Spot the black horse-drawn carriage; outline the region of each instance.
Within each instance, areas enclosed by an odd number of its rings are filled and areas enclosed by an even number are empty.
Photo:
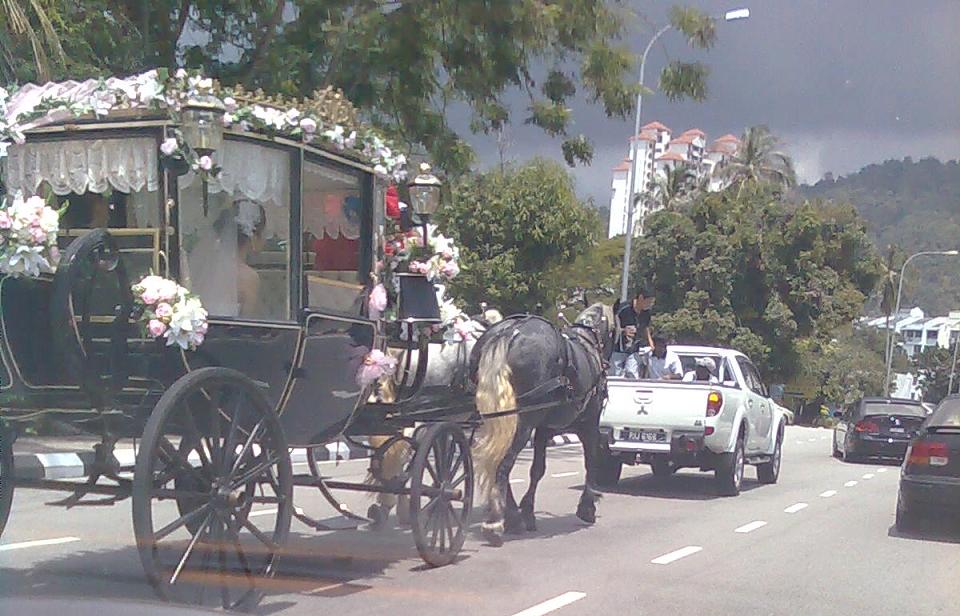
[[[0,283],[0,531],[9,513],[14,487],[64,491],[64,507],[132,498],[135,538],[147,577],[163,597],[194,601],[216,585],[224,608],[244,607],[257,603],[286,543],[293,516],[316,528],[322,524],[293,506],[294,486],[317,489],[341,511],[354,517],[331,496],[331,488],[409,495],[412,531],[422,559],[435,566],[452,562],[463,543],[474,483],[468,435],[475,415],[470,398],[433,400],[418,388],[426,366],[426,337],[413,334],[437,321],[437,307],[432,285],[412,277],[397,285],[405,345],[420,344],[418,368],[391,403],[374,401],[372,379],[357,379],[375,350],[384,350],[390,339],[384,320],[371,313],[368,297],[381,272],[384,194],[404,163],[370,130],[358,124],[353,110],[337,91],[320,91],[307,101],[289,101],[238,90],[227,91],[195,74],[154,72],[127,79],[27,86],[6,100],[6,119],[0,121],[0,145],[9,146],[2,167],[6,197],[40,195],[53,207],[66,206],[59,223],[60,265],[38,275],[6,275]],[[322,446],[338,438],[359,439],[371,435],[394,435],[384,447],[406,440],[414,453],[406,471],[390,481],[351,484],[293,470],[290,448]],[[86,481],[18,476],[11,450],[17,434],[40,416],[53,417],[100,437]],[[161,326],[145,318],[144,295],[130,287],[149,273],[191,289],[210,315],[183,345],[161,334]],[[122,464],[115,454],[118,442],[133,439],[136,465]],[[425,182],[420,195],[430,210],[432,182]],[[417,427],[413,436],[399,436],[402,429]]]

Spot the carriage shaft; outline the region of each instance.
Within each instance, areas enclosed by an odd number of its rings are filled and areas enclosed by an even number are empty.
[[[386,486],[374,485],[362,483],[335,481],[314,478],[308,475],[296,475],[294,479],[294,485],[304,487],[318,487],[321,483],[329,489],[336,489],[374,493],[390,494],[400,496],[407,496],[411,494],[409,488],[405,487],[399,489]],[[423,496],[432,497],[443,495],[451,500],[458,501],[463,499],[462,490],[458,489],[443,490],[434,487],[424,486],[421,490]]]

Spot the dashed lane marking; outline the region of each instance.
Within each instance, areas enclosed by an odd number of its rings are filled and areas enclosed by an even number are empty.
[[[801,445],[805,442],[801,440],[798,440],[797,439],[796,444]]]
[[[30,541],[0,545],[0,552],[9,551],[34,547],[38,547],[56,545],[80,541],[79,537],[64,537],[49,539]]]
[[[887,471],[887,469],[885,468],[880,468],[875,471],[878,473],[886,473]]]
[[[800,502],[802,503],[797,503],[788,507],[784,509],[784,512],[791,514],[798,512],[808,507],[808,503],[804,503]]]
[[[844,487],[852,487],[858,484],[859,483],[855,480],[849,480],[851,481],[847,481],[844,485]]]
[[[762,527],[768,524],[767,522],[758,520],[759,521],[754,521],[737,528],[736,528],[734,532],[739,533],[749,533]]]
[[[556,478],[561,478],[574,476],[579,475],[579,472],[563,472],[561,473],[556,473],[551,475],[551,477]]]
[[[523,483],[527,480],[520,478],[514,478],[516,479],[511,479],[510,482],[512,484],[519,483]]]
[[[542,616],[559,609],[584,598],[586,594],[582,592],[570,591],[521,611],[512,616]]]
[[[653,564],[665,565],[699,552],[703,549],[701,546],[687,546],[678,550],[665,554],[650,561]]]
[[[253,517],[270,515],[278,513],[278,509],[273,509],[269,509],[263,510],[253,511],[248,514],[248,517]]]
[[[822,492],[819,496],[824,498],[828,498],[833,496],[837,494],[837,490],[829,490]]]
[[[808,438],[808,442],[815,442],[816,440],[815,436],[810,438]]]
[[[874,478],[875,475],[872,473],[866,473],[861,477],[865,480],[868,480]]]

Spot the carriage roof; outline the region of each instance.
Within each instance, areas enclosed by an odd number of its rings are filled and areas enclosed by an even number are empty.
[[[262,90],[248,91],[241,86],[223,87],[215,80],[181,69],[172,73],[164,69],[156,69],[128,77],[56,82],[41,85],[27,84],[10,92],[0,87],[0,159],[11,145],[23,143],[32,134],[66,131],[91,127],[134,128],[155,125],[178,125],[181,109],[190,101],[201,97],[223,105],[225,133],[266,138],[305,149],[319,151],[384,178],[400,181],[406,176],[406,161],[376,129],[360,121],[356,110],[340,91],[329,87],[316,90],[311,97],[302,99],[266,95]],[[187,151],[178,132],[170,131],[168,137],[177,139],[178,153]]]

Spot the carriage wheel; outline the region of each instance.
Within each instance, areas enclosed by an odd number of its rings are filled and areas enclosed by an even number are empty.
[[[0,535],[2,535],[11,510],[14,487],[14,461],[12,447],[13,442],[12,433],[5,427],[0,424]]]
[[[439,423],[431,426],[420,434],[411,468],[410,507],[410,519],[417,549],[422,559],[431,566],[443,566],[453,562],[463,545],[472,506],[474,483],[472,459],[468,440],[460,427],[452,423]]]
[[[143,568],[160,596],[168,600],[207,604],[208,595],[227,609],[247,609],[256,605],[263,596],[263,582],[276,574],[278,558],[289,532],[292,510],[292,468],[287,445],[276,414],[257,386],[241,373],[226,368],[202,368],[177,380],[161,397],[146,426],[137,457],[133,487],[133,522]],[[219,586],[219,597],[208,590],[212,586]]]

